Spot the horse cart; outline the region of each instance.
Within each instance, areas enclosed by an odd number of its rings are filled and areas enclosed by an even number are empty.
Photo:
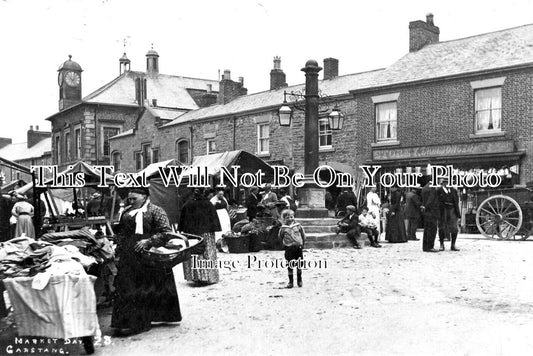
[[[519,238],[524,240],[533,234],[533,189],[526,187],[516,187],[512,188],[494,190],[478,191],[473,193],[476,202],[480,202],[476,210],[476,224],[480,233],[489,238],[506,239],[514,239]]]

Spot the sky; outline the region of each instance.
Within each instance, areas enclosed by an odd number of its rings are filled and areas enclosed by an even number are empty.
[[[456,0],[439,1],[427,0],[377,0],[371,1],[341,0],[190,0],[184,1],[138,0],[0,0],[0,67],[3,71],[0,92],[2,110],[0,137],[10,137],[15,142],[25,142],[28,127],[38,125],[40,130],[50,130],[50,124],[45,119],[58,111],[59,90],[57,82],[57,69],[70,56],[82,66],[82,95],[86,96],[119,75],[119,59],[125,51],[131,62],[131,70],[146,71],[145,53],[152,48],[158,52],[160,73],[215,80],[228,68],[234,81],[243,76],[248,93],[268,90],[274,55],[279,57],[289,85],[304,83],[305,78],[301,69],[309,58],[322,63],[324,58],[333,57],[339,59],[339,74],[343,75],[387,67],[409,52],[409,21],[426,20],[426,13],[433,13],[435,25],[440,28],[440,41],[447,41],[533,23],[533,0],[488,0],[478,1]]]

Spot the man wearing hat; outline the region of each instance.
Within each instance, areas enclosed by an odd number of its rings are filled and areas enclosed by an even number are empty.
[[[346,233],[348,238],[351,240],[355,249],[362,249],[357,240],[357,236],[360,234],[359,225],[359,217],[356,213],[356,208],[352,205],[347,205],[346,208],[346,215],[336,224],[338,225],[337,230],[337,234],[340,232]]]
[[[431,186],[431,181],[428,181],[421,191],[422,204],[421,209],[424,219],[423,248],[423,252],[438,252],[438,250],[434,249],[434,243],[436,235],[439,215],[439,202],[437,192],[435,187]]]
[[[439,203],[440,212],[439,221],[439,229],[440,251],[444,251],[445,249],[444,241],[446,237],[451,237],[451,251],[460,251],[455,246],[458,233],[458,219],[460,216],[460,211],[458,203],[459,199],[456,189],[447,185],[448,183],[447,179],[441,179],[439,188],[437,188],[437,192]]]

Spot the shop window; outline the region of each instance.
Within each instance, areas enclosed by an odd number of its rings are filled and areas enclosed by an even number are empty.
[[[489,133],[499,131],[501,131],[501,109],[502,99],[501,101],[502,94],[501,87],[497,87],[493,88],[479,89],[475,91],[475,133]]]
[[[179,162],[184,163],[188,163],[189,161],[189,142],[186,140],[181,140],[176,142],[176,149],[178,160]]]
[[[207,154],[212,154],[216,152],[216,147],[215,140],[213,139],[207,139],[206,142],[206,150]]]
[[[387,141],[395,141],[397,138],[397,102],[386,102],[382,103],[375,104],[376,130],[376,141],[380,142]]]
[[[257,127],[257,153],[260,154],[268,154],[269,152],[269,143],[270,125],[268,124],[258,124]]]
[[[319,148],[325,149],[326,148],[331,148],[332,146],[332,132],[327,118],[324,118],[319,120]]]

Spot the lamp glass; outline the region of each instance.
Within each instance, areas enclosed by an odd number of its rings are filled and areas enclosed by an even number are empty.
[[[331,130],[341,130],[343,127],[344,115],[336,108],[334,108],[330,114],[328,116],[329,125]]]
[[[282,126],[290,126],[291,124],[292,114],[292,110],[288,105],[284,104],[280,108],[278,112],[279,118],[279,125]]]

